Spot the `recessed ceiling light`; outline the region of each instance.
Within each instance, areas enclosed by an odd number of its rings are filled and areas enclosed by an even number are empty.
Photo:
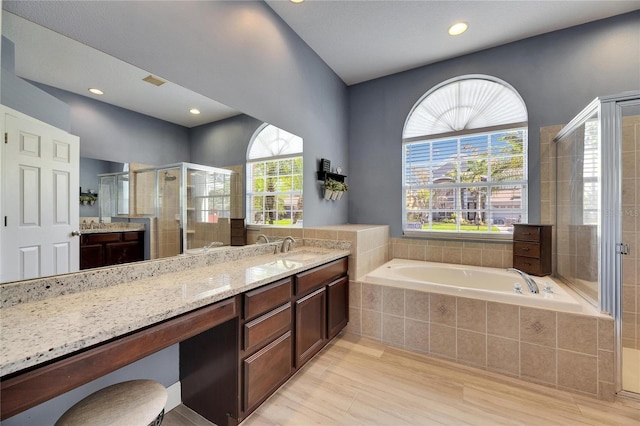
[[[467,23],[463,22],[459,22],[455,23],[449,28],[448,33],[453,36],[462,34],[466,31],[468,27]]]
[[[289,0],[293,3],[301,3],[305,0]]]
[[[96,88],[89,88],[88,90],[92,93],[96,95],[102,95],[105,93],[101,90]]]
[[[196,115],[200,114],[200,110],[196,108],[192,108],[188,111],[193,114]]]

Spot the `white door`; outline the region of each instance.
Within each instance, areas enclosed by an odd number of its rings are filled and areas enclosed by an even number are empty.
[[[79,271],[79,237],[71,234],[79,228],[79,138],[59,129],[3,106],[1,110],[4,120],[4,136],[2,158],[2,223],[0,229],[0,282],[5,282]]]

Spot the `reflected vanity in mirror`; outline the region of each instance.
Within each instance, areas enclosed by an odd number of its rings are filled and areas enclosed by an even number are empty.
[[[2,104],[80,137],[79,193],[92,196],[96,202],[84,204],[80,199],[78,230],[81,236],[122,232],[131,234],[118,237],[118,255],[115,263],[153,259],[229,244],[229,219],[243,217],[245,200],[243,172],[248,146],[253,135],[263,122],[163,79],[8,12],[3,10],[2,79],[11,85],[12,91],[2,90]],[[97,262],[80,262],[83,269],[104,265]],[[105,93],[100,96],[89,93],[88,89],[98,87]],[[140,243],[129,244],[141,230]],[[201,113],[196,115],[188,111],[197,107]]]

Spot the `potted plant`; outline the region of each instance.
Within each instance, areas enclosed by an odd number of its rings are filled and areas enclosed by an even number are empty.
[[[340,188],[338,193],[337,200],[340,200],[342,197],[344,193],[348,191],[348,186],[347,184],[343,182],[339,182]]]
[[[91,197],[90,197],[86,195],[81,195],[80,197],[80,201],[83,205],[87,205],[89,202]]]
[[[333,196],[335,191],[337,197],[337,190],[339,182],[336,181],[332,179],[327,179],[324,183],[324,199],[327,200],[334,199]]]

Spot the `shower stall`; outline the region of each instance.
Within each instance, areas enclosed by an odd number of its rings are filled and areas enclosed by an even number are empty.
[[[621,94],[597,98],[556,135],[556,203],[555,274],[602,311],[612,315],[616,325],[616,354],[617,390],[636,395],[640,393],[640,259],[637,252],[640,244],[640,188],[640,104],[640,90]]]
[[[189,163],[177,163],[153,168],[134,170],[133,207],[135,216],[153,216],[151,258],[160,258],[174,256],[192,250],[200,250],[207,245],[230,245],[230,218],[239,217],[238,202],[242,195],[238,194],[239,180],[237,173],[229,170]]]

